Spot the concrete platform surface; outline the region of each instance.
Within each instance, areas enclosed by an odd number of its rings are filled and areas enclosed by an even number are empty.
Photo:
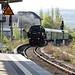
[[[0,75],[53,75],[36,64],[32,61],[28,59],[27,59],[23,56],[19,54],[8,54],[0,53]]]

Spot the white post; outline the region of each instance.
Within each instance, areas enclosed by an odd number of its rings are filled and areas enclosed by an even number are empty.
[[[63,45],[65,45],[65,40],[63,38]]]
[[[56,45],[56,39],[54,39],[54,45]]]

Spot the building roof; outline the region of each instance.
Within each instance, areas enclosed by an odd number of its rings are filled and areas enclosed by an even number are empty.
[[[20,11],[17,13],[32,13],[35,17],[40,19],[41,21],[42,19],[42,18],[34,12],[30,11]]]

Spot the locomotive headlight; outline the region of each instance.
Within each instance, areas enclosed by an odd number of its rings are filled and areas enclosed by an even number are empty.
[[[44,33],[41,34],[44,35]]]
[[[38,40],[40,39],[39,37]]]

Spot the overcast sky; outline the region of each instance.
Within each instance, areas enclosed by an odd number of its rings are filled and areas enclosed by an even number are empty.
[[[20,10],[25,11],[35,11],[40,9],[40,8],[44,9],[47,8],[51,8],[53,5],[54,9],[55,7],[62,8],[71,9],[75,9],[75,0],[24,0],[21,2],[11,3],[10,6],[13,11],[13,12],[22,11]]]

